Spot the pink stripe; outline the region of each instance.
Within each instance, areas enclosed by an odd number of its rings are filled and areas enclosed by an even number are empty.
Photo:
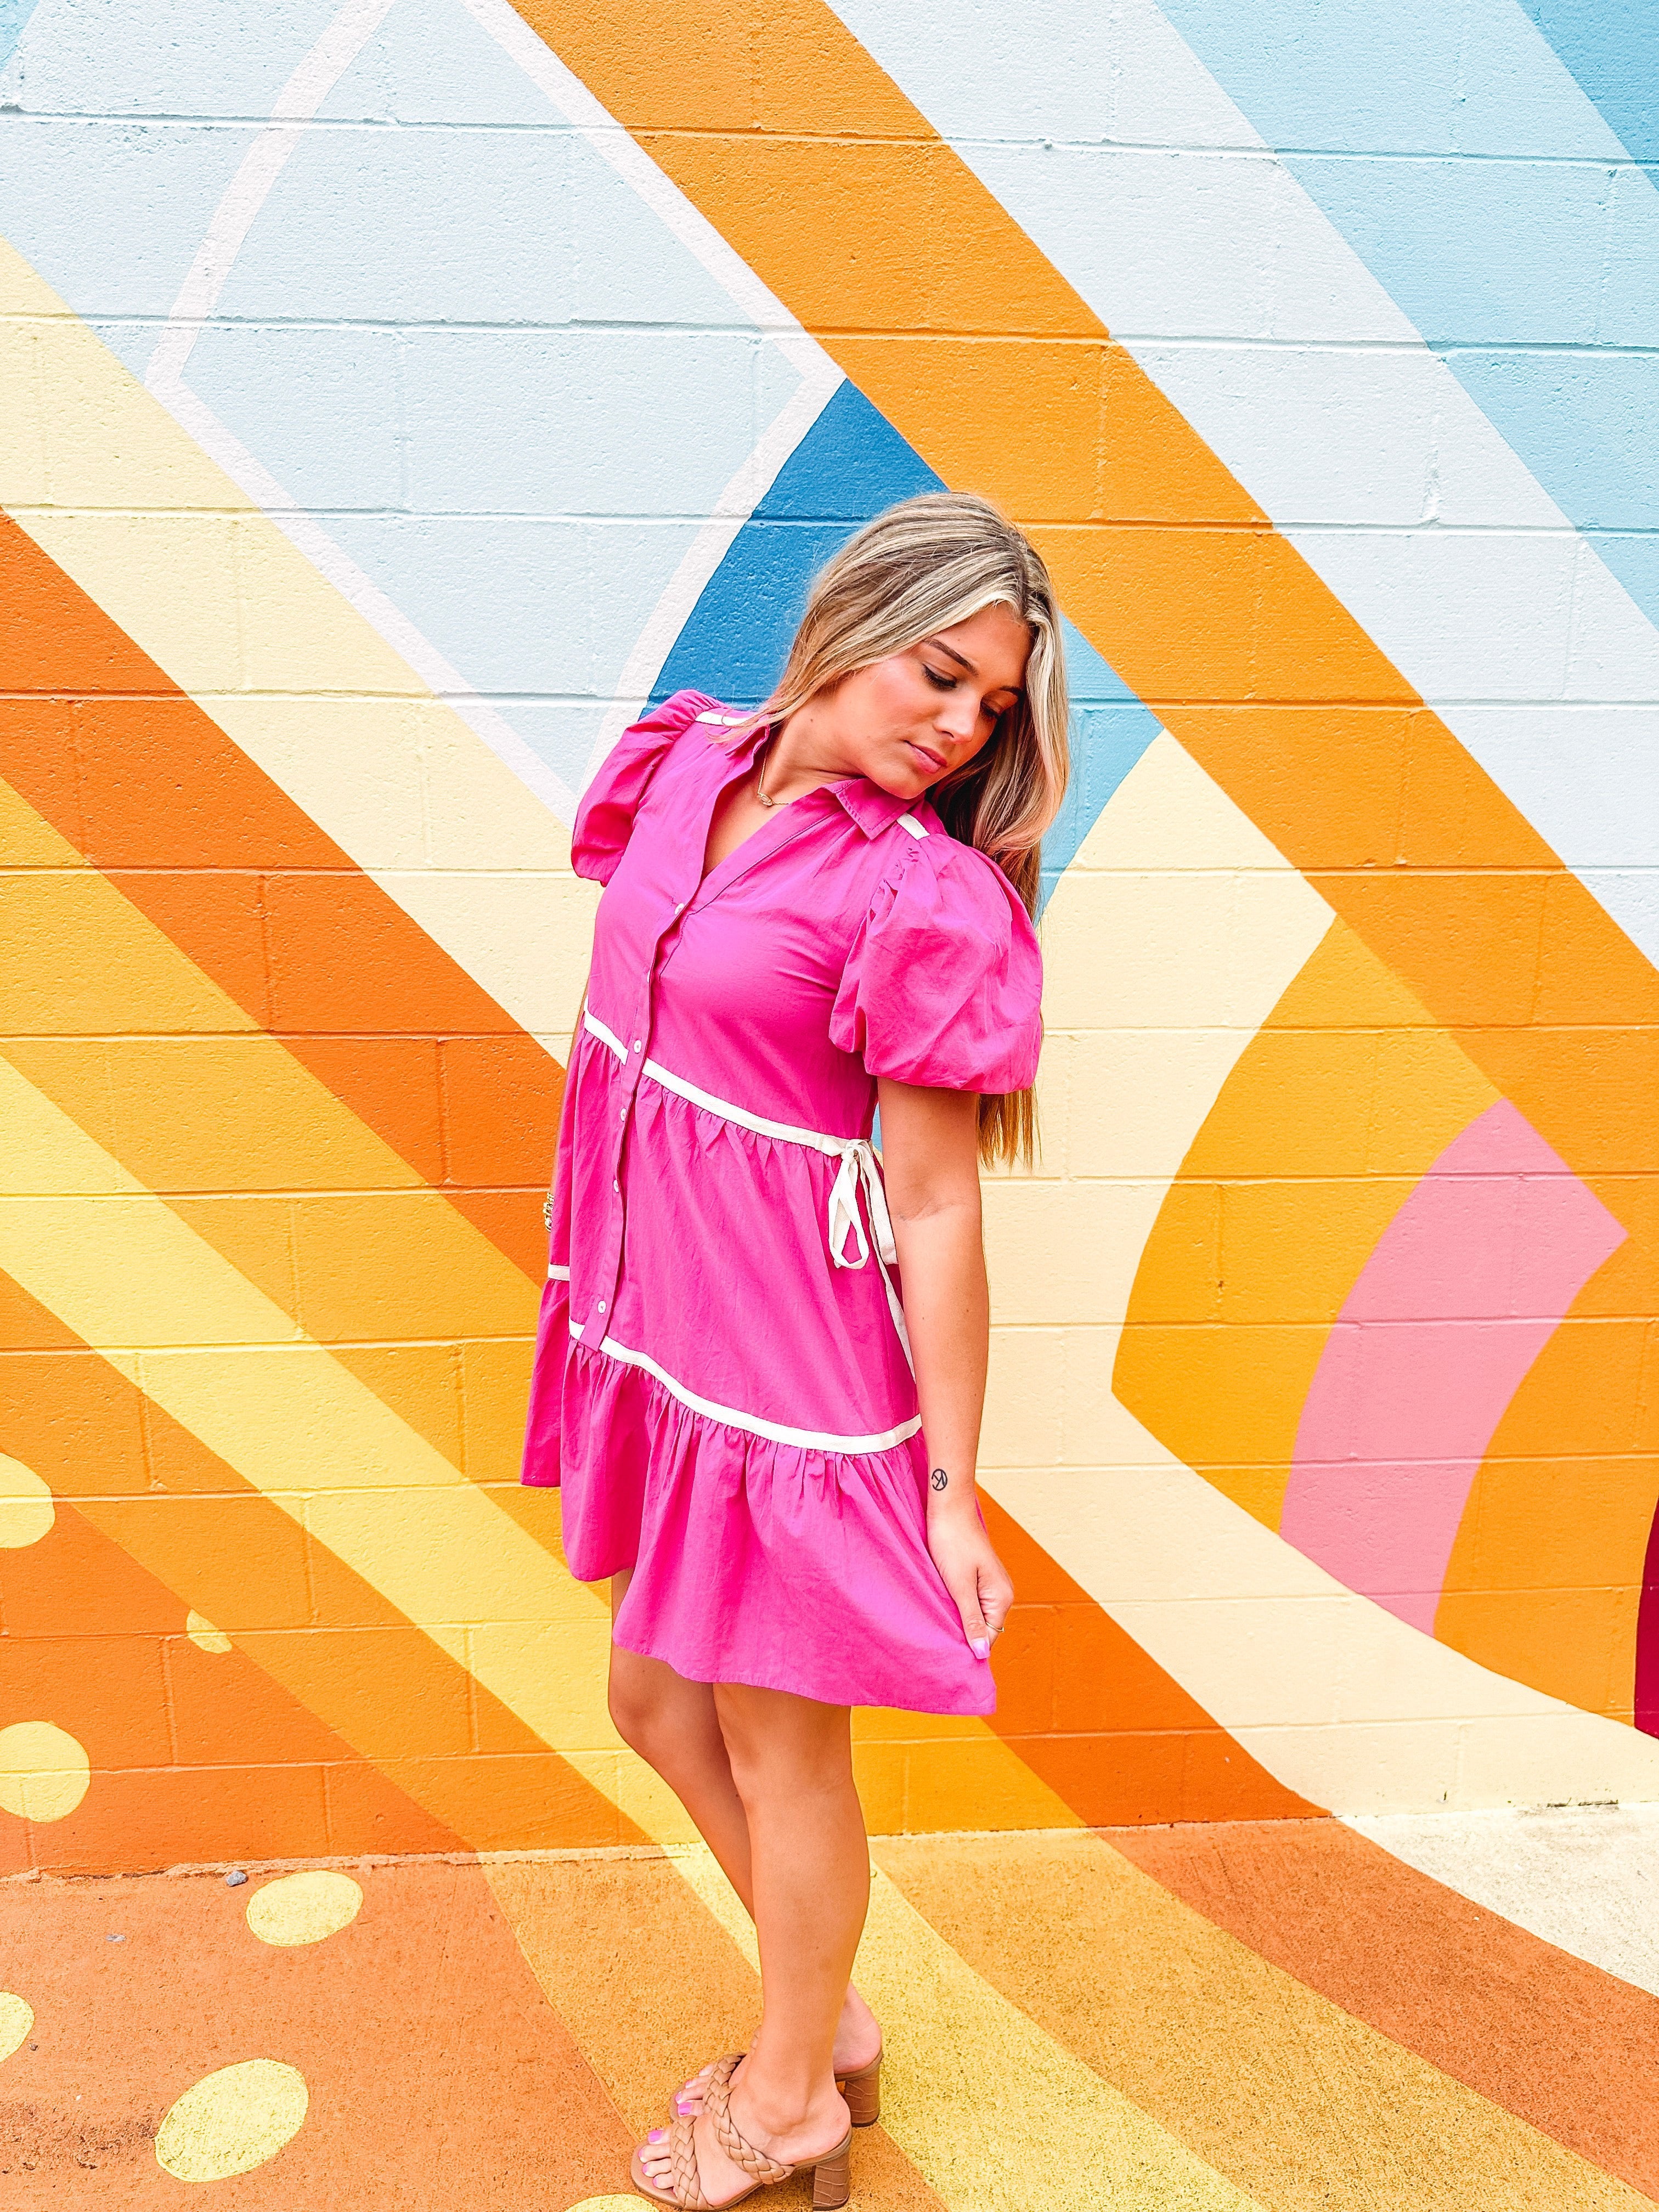
[[[1484,1112],[1433,1164],[1383,1233],[1332,1329],[1303,1410],[1279,1533],[1345,1583],[1431,1634],[1449,1557],[1474,1479],[1517,1386],[1589,1279],[1625,1239],[1626,1231],[1510,1103],[1502,1100]]]

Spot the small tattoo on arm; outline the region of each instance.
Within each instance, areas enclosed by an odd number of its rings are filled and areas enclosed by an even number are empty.
[[[945,1470],[940,1468],[936,1468],[932,1472],[930,1478],[931,1486],[935,1492],[943,1492],[948,1486],[949,1478]]]

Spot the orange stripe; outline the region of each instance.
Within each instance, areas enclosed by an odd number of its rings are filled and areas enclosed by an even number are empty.
[[[466,1841],[405,1796],[240,1650],[205,1652],[186,1636],[186,1605],[61,1496],[47,1536],[5,1557],[5,1635],[0,1638],[0,1711],[51,1720],[84,1746],[93,1769],[90,1790],[73,1813],[47,1827],[5,1821],[0,1841],[57,1873],[136,1872],[233,1857],[252,1861],[369,1852],[461,1852]]]
[[[1434,1624],[1438,1638],[1495,1670],[1626,1723],[1632,1723],[1637,1627],[1647,1544],[1659,1503],[1659,1399],[1652,1387],[1655,1312],[1659,1302],[1655,1237],[1617,1252],[1586,1290],[1522,1381],[1498,1430],[1470,1495]],[[1620,1207],[1618,1183],[1591,1179],[1597,1195],[1612,1209]]]
[[[1098,1826],[1215,1820],[1304,1819],[1316,1809],[1266,1771],[1121,1629],[990,1497],[981,1498],[988,1528],[1019,1595],[995,1654],[999,1706],[989,1724],[1086,1825]]]

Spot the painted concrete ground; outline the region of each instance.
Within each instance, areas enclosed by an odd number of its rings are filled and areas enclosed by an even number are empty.
[[[1659,1888],[1659,1814],[1608,1812],[1370,1822],[1285,1821],[881,1841],[860,1978],[884,2018],[890,2053],[883,2125],[860,2136],[854,2202],[869,2212],[1011,2212],[1075,2206],[1549,2212],[1659,2200],[1659,1968],[1651,1902]],[[619,2212],[629,2139],[658,2119],[672,2080],[749,2031],[757,1992],[747,1929],[706,1860],[683,1850],[485,1861],[416,1860],[259,1873],[232,1887],[221,1871],[0,1884],[0,2185],[15,2208],[201,2205],[207,2211]]]

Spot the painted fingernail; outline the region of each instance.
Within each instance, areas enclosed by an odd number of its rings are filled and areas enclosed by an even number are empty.
[[[665,2131],[660,2130],[657,2130],[651,2132],[647,2139],[649,2142],[654,2144],[662,2140]]]
[[[990,1645],[988,1638],[983,1639],[970,1639],[970,1649],[975,1656],[982,1661],[988,1661],[990,1654]]]

